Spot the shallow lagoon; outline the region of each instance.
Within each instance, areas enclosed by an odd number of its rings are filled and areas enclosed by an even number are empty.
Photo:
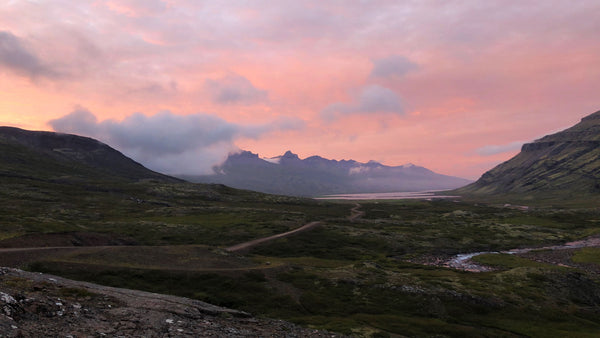
[[[455,196],[437,195],[435,194],[446,190],[439,190],[437,191],[406,192],[369,193],[349,194],[344,194],[328,195],[317,197],[314,199],[329,200],[390,200],[413,199],[424,199],[428,200],[433,199],[439,199],[458,198],[461,196]]]

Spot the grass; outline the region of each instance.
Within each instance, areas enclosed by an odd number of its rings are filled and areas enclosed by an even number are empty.
[[[81,248],[31,255],[28,269],[109,285],[179,295],[251,312],[256,315],[290,320],[303,325],[363,336],[505,336],[592,335],[600,331],[600,287],[596,277],[584,270],[559,268],[508,255],[482,255],[475,258],[480,263],[498,267],[497,271],[476,274],[411,263],[433,257],[445,258],[458,253],[503,250],[559,244],[598,232],[599,209],[589,208],[535,208],[525,211],[484,204],[446,201],[416,201],[360,202],[365,217],[352,221],[347,220],[354,203],[319,201],[261,194],[218,186],[146,181],[133,183],[113,180],[105,177],[81,182],[77,175],[61,178],[50,175],[34,179],[35,172],[25,172],[24,177],[0,176],[0,202],[4,207],[0,217],[0,246],[15,242],[23,235],[36,236],[37,241],[50,240],[50,234],[68,237],[74,233],[101,234],[113,239],[126,239],[137,246],[102,248]],[[325,224],[310,231],[257,246],[244,256],[223,252],[225,246],[286,231],[317,219]],[[598,264],[598,250],[582,249],[573,256],[573,260]],[[80,290],[66,290],[73,297],[85,297]]]
[[[515,255],[507,254],[484,254],[473,257],[472,260],[481,265],[494,267],[495,268],[505,269],[509,269],[525,267],[545,267],[547,268],[554,267],[553,265],[542,263],[537,262],[524,258]]]
[[[591,263],[600,265],[600,248],[591,247],[589,248],[583,248],[577,251],[571,258],[573,262],[582,263]]]

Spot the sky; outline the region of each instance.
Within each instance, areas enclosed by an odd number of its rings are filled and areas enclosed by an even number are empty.
[[[576,124],[581,118],[600,109],[600,0],[512,0],[412,0],[250,1],[143,0],[0,0],[0,124],[28,129],[64,132],[98,138],[152,169],[172,174],[205,174],[231,152],[248,150],[270,158],[291,150],[302,158],[317,155],[333,159],[374,160],[388,165],[417,164],[440,173],[472,179],[517,154],[522,144]]]

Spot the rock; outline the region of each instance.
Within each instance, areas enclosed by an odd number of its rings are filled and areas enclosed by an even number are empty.
[[[249,336],[288,337],[338,337],[339,335],[328,332],[304,328],[283,321],[252,317],[247,313],[185,298],[103,286],[90,283],[74,281],[54,276],[27,272],[15,269],[0,268],[0,337],[36,337],[45,336],[80,337],[84,336],[163,337],[245,337]],[[69,296],[59,293],[62,288],[79,288],[85,290],[85,297]],[[9,279],[21,279],[25,283],[6,283]],[[20,284],[29,286],[19,288]]]

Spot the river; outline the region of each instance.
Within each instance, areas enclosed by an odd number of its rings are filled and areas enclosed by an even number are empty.
[[[510,250],[494,252],[480,252],[461,254],[456,255],[442,264],[444,266],[456,269],[474,272],[479,272],[490,271],[491,268],[477,264],[470,259],[476,256],[486,254],[520,254],[530,252],[536,250],[559,250],[574,249],[586,247],[600,247],[600,237],[594,237],[566,243],[562,245],[549,246],[543,247],[514,249]]]

